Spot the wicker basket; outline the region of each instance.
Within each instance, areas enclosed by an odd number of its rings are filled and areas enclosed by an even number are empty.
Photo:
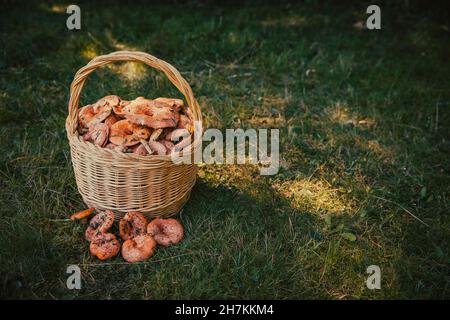
[[[174,67],[166,62],[148,54],[141,52],[118,51],[110,54],[96,57],[77,72],[70,87],[69,114],[66,121],[66,129],[71,151],[72,162],[78,190],[87,206],[102,210],[113,210],[118,218],[128,211],[141,211],[149,217],[164,217],[176,214],[188,200],[196,179],[197,168],[195,164],[174,163],[170,155],[151,155],[143,156],[130,153],[122,153],[117,151],[99,147],[82,139],[77,132],[79,97],[85,81],[89,74],[97,68],[116,61],[127,61],[142,62],[155,69],[163,71],[168,78],[184,96],[187,103],[186,111],[189,117],[194,120],[196,132],[201,132],[202,116],[198,103],[194,97],[190,86],[187,82]],[[192,156],[201,143],[197,134],[191,149],[182,156]]]

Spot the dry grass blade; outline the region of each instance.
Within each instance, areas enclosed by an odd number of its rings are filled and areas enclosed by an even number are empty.
[[[394,201],[387,199],[376,196],[371,196],[373,197],[380,200],[394,204],[403,210],[415,219],[424,225],[428,227],[430,226],[407,209],[398,203]]]

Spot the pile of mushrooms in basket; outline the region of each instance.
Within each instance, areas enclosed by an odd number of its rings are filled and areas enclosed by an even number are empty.
[[[131,101],[122,100],[119,96],[111,95],[102,98],[94,104],[87,105],[80,109],[78,115],[78,132],[85,141],[89,141],[98,146],[122,152],[144,155],[165,155],[178,151],[191,144],[191,136],[193,132],[193,122],[187,115],[183,114],[184,108],[183,100],[179,99],[166,98],[148,99],[139,97]]]
[[[100,147],[107,148],[120,152],[138,154],[142,156],[153,155],[167,155],[179,151],[191,144],[193,129],[193,122],[184,111],[184,102],[179,99],[166,98],[148,99],[139,97],[131,101],[122,100],[119,96],[109,95],[92,104],[85,106],[78,111],[78,132],[84,141],[88,141]],[[184,233],[183,227],[178,220],[171,218],[166,219],[157,218],[150,221],[141,213],[136,211],[128,212],[119,220],[119,237],[110,232],[115,220],[115,214],[108,210],[101,211],[94,208],[90,208],[70,216],[72,220],[86,219],[96,211],[97,213],[90,221],[85,235],[86,240],[90,242],[89,250],[91,254],[101,260],[105,260],[114,257],[121,251],[122,257],[129,262],[144,261],[152,256],[157,245],[166,246],[176,244],[183,239]],[[122,245],[119,239],[123,240]]]

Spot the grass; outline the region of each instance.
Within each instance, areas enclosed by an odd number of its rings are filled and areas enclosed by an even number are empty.
[[[365,20],[367,4],[334,4],[309,0],[303,4],[250,4],[246,7],[213,5],[208,2],[124,6],[114,2],[95,4],[81,2],[82,30],[76,32],[65,29],[67,3],[26,2],[19,5],[3,4],[0,63],[0,184],[1,188],[0,261],[0,291],[3,298],[87,299],[96,298],[242,298],[375,299],[450,298],[450,260],[449,181],[450,57],[448,11],[437,7],[426,7],[420,2],[382,2],[382,31],[360,30],[353,24]],[[186,228],[186,239],[178,246],[161,249],[146,264],[126,265],[120,256],[104,264],[89,256],[87,242],[83,240],[85,224],[62,221],[72,212],[85,208],[77,191],[64,126],[67,114],[68,88],[75,72],[95,55],[126,49],[146,51],[174,64],[189,81],[203,109],[206,128],[280,128],[282,167],[276,176],[264,177],[252,166],[202,165],[190,200],[178,217]],[[178,94],[161,74],[136,64],[119,64],[96,71],[87,81],[82,98],[83,104],[113,93],[128,98]],[[65,285],[68,264],[79,264],[82,272],[82,290],[68,290]],[[366,289],[366,267],[375,264],[381,266],[381,290]]]

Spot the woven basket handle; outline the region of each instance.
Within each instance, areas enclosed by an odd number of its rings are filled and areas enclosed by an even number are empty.
[[[81,91],[88,76],[91,73],[96,69],[112,62],[121,61],[128,61],[141,62],[151,67],[164,72],[167,77],[171,82],[184,96],[192,114],[193,120],[202,122],[202,118],[201,111],[198,103],[194,97],[190,85],[172,65],[149,54],[142,52],[118,51],[106,55],[98,56],[93,59],[85,66],[78,70],[70,87],[70,96],[68,108],[69,113],[66,124],[68,132],[75,133],[77,126],[77,112]]]

